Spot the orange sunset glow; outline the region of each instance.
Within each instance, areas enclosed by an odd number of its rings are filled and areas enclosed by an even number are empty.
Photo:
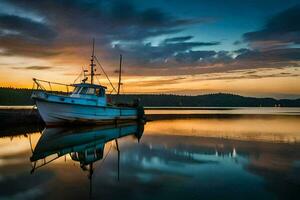
[[[107,3],[107,12],[81,10],[77,5],[68,15],[64,14],[64,8],[51,2],[47,7],[50,12],[43,13],[39,8],[45,6],[22,1],[16,2],[2,1],[0,12],[0,83],[1,87],[32,88],[32,77],[56,82],[73,83],[83,69],[89,69],[92,38],[96,41],[96,55],[112,80],[113,84],[117,86],[118,76],[119,55],[123,54],[122,87],[122,93],[139,93],[194,95],[210,93],[229,93],[261,97],[290,98],[298,98],[300,90],[299,67],[299,44],[298,29],[286,29],[284,23],[289,24],[299,10],[299,6],[292,4],[285,9],[270,13],[264,13],[258,18],[254,12],[251,16],[240,18],[236,23],[229,20],[230,13],[221,11],[216,15],[214,8],[199,13],[191,11],[189,15],[185,11],[192,8],[185,8],[171,12],[164,3],[159,3],[161,9],[152,9],[147,3],[139,5],[126,4],[115,7],[113,3]],[[122,9],[125,5],[131,8],[131,13],[124,13],[123,17],[109,11],[115,9]],[[102,74],[97,77],[101,84],[110,87],[99,66],[95,67]],[[234,29],[226,28],[230,23],[247,24],[243,26],[236,25]],[[275,25],[276,20],[281,22]]]
[[[0,0],[0,199],[22,200],[27,199],[58,200],[78,199],[125,200],[289,200],[300,199],[300,0],[103,0]]]

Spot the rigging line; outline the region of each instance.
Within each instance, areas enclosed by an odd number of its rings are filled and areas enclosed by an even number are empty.
[[[83,72],[82,70],[80,73],[74,81],[73,84],[75,84],[75,83],[81,76]],[[84,69],[83,68],[83,70],[84,70]]]
[[[100,82],[97,76],[95,76],[99,84],[100,86]]]
[[[102,71],[105,75],[109,82],[114,91],[117,92],[117,91],[110,80],[104,69],[98,60],[96,56],[94,56],[94,57],[96,61],[100,67]]]

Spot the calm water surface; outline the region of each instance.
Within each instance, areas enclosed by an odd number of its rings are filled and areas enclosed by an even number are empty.
[[[167,120],[148,122],[145,126],[138,124],[130,124],[98,127],[70,128],[27,129],[8,133],[4,130],[0,142],[0,199],[133,199],[300,199],[300,116],[276,116],[275,117],[247,118],[235,118]]]
[[[256,115],[271,115],[269,114],[276,115],[300,115],[300,108],[286,107],[150,107],[146,108],[146,114],[235,114]]]
[[[300,115],[300,108],[290,107],[145,107],[145,113],[148,114],[248,114],[271,115],[269,114],[276,115]],[[3,109],[26,109],[30,110],[33,109],[33,106],[0,106],[0,112],[2,108]]]

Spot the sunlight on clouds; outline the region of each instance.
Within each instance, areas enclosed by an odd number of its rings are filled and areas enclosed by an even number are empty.
[[[277,69],[269,70],[271,69],[255,70],[239,70],[235,72],[227,73],[223,73],[207,74],[191,76],[154,76],[141,79],[139,76],[127,78],[124,81],[125,93],[169,93],[193,95],[207,93],[224,92],[255,96],[255,95],[262,96],[266,96],[270,95],[280,97],[299,94],[300,90],[298,86],[300,83],[299,77],[300,73],[297,68],[284,68],[282,69]]]
[[[26,11],[17,7],[11,5],[4,2],[0,2],[0,6],[2,9],[0,10],[0,14],[16,15],[20,17],[28,18],[34,21],[39,22],[43,22],[45,21],[44,17],[37,15],[36,13],[30,12],[27,9]]]
[[[44,59],[34,58],[22,56],[12,56],[0,55],[0,58],[1,66],[5,66],[10,68],[15,67],[22,67],[28,65],[32,65],[34,62],[34,65],[48,65],[49,63],[49,61],[47,61]],[[0,53],[1,51],[5,52],[5,49],[1,49],[0,48]]]
[[[284,68],[267,68],[240,70],[236,70],[220,73],[208,73],[193,75],[153,76],[140,76],[126,75],[126,68],[125,74],[122,78],[122,84],[121,93],[153,93],[160,94],[164,93],[173,94],[196,95],[201,94],[222,92],[253,96],[272,96],[280,98],[287,97],[296,97],[300,92],[300,78],[300,70],[295,67],[288,67]],[[68,56],[73,58],[64,63],[65,57],[62,56],[55,59],[49,60],[19,56],[0,56],[1,64],[0,72],[1,86],[18,87],[32,87],[32,78],[44,79],[57,82],[72,84],[81,71],[83,66],[88,67],[88,57],[85,59],[80,58],[74,54],[70,53]],[[117,68],[117,62],[113,63],[108,63],[104,62],[103,64],[107,70],[113,84],[116,88],[118,80],[117,73],[112,72]],[[97,73],[102,74],[96,82],[107,86],[109,92],[113,89],[98,67]],[[34,70],[30,66],[44,67],[44,69]],[[69,52],[76,52],[76,50],[71,48]],[[79,77],[78,80],[79,81],[84,77]],[[85,55],[90,52],[84,52]]]
[[[299,97],[299,52],[299,30],[289,28],[299,25],[294,19],[299,18],[299,4],[278,3],[275,10],[267,14],[249,6],[248,15],[232,21],[232,17],[236,18],[234,14],[237,10],[234,3],[233,12],[220,8],[217,13],[211,13],[215,9],[199,12],[199,8],[203,7],[204,3],[191,2],[194,12],[183,13],[181,7],[187,6],[184,1],[180,7],[170,10],[161,6],[154,9],[149,5],[128,1],[109,1],[104,4],[98,1],[68,1],[68,4],[58,4],[54,1],[0,1],[0,83],[2,87],[32,87],[32,77],[58,82],[72,83],[83,69],[89,68],[92,37],[96,40],[95,51],[98,58],[116,87],[118,81],[116,71],[119,65],[119,54],[123,54],[123,86],[121,90],[124,93],[168,93],[192,95],[207,93],[224,92],[255,96],[290,97]],[[97,64],[97,72],[103,75],[99,78],[100,83],[111,88]],[[269,3],[261,3],[269,9]],[[124,11],[120,17],[119,10]],[[177,0],[173,5],[180,4]],[[255,17],[259,13],[260,19]],[[285,22],[276,24],[272,22]]]

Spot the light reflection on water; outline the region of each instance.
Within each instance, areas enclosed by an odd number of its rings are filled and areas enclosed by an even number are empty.
[[[44,129],[42,136],[39,132],[31,134],[0,138],[0,199],[34,199],[38,198],[49,199],[85,199],[89,198],[100,199],[193,199],[298,199],[300,194],[300,117],[277,117],[264,119],[250,118],[202,119],[167,120],[148,122],[145,126],[144,132],[139,142],[133,130],[139,130],[134,128],[103,127],[92,129]],[[103,153],[94,153],[94,159],[92,179],[89,179],[89,169],[83,170],[81,162],[75,161],[68,154],[71,146],[76,151],[93,147],[101,148],[101,143],[106,142]],[[58,152],[62,157],[39,168],[31,174],[32,164],[29,160],[36,154],[38,158]],[[119,133],[123,133],[124,137],[117,139],[118,146],[115,139]],[[41,158],[40,163],[45,162]],[[120,153],[118,157],[118,147]]]
[[[277,116],[279,117],[272,117],[264,118],[266,117],[256,118],[243,117],[235,118],[220,118],[198,119],[168,120],[154,121],[147,124],[146,131],[152,134],[176,135],[191,136],[212,137],[232,139],[257,141],[280,142],[293,143],[300,142],[300,117],[295,117],[291,116],[287,117]]]
[[[232,114],[253,115],[299,115],[300,113],[300,108],[286,107],[180,107],[150,107],[145,109],[145,113],[148,114],[227,114],[234,115]]]

